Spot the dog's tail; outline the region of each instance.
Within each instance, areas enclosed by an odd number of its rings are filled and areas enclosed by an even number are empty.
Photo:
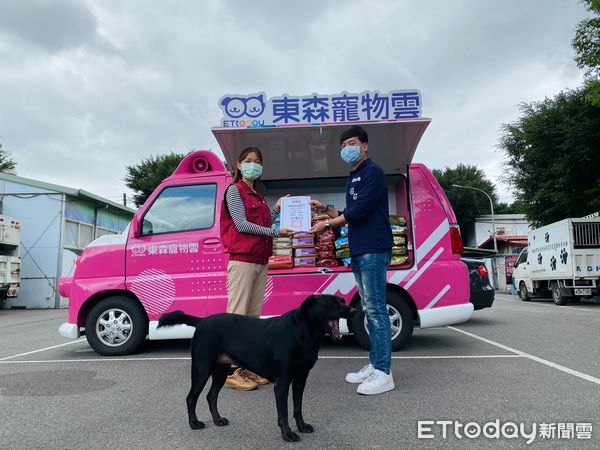
[[[178,310],[164,314],[160,317],[157,328],[173,326],[183,324],[188,325],[194,327],[198,326],[201,320],[200,318],[188,315],[183,312]]]

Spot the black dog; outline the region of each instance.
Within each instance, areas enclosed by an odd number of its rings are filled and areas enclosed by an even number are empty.
[[[218,426],[228,425],[228,420],[220,416],[217,407],[218,394],[225,382],[232,363],[256,373],[274,382],[274,387],[279,425],[284,440],[290,442],[299,441],[299,436],[290,429],[288,419],[288,398],[290,383],[293,391],[293,415],[299,431],[303,433],[310,433],[314,431],[313,427],[304,421],[302,413],[302,398],[308,374],[318,359],[318,352],[324,335],[329,334],[339,340],[339,318],[351,318],[354,310],[345,304],[343,299],[332,295],[310,295],[299,308],[278,317],[263,319],[225,313],[213,315],[202,319],[187,315],[179,310],[160,316],[158,327],[186,324],[196,328],[191,347],[192,386],[186,399],[190,428],[195,429],[205,428],[205,424],[198,420],[195,412],[198,398],[209,378],[212,374],[212,384],[207,396],[209,407],[214,423]]]

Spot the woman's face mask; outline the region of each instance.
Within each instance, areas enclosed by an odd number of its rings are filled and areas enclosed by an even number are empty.
[[[254,162],[242,162],[241,165],[241,173],[244,178],[253,181],[259,178],[262,174],[262,165],[258,163]]]
[[[354,145],[352,146],[347,146],[341,149],[341,157],[347,164],[353,165],[357,163],[361,159],[362,155],[361,156],[360,146]]]

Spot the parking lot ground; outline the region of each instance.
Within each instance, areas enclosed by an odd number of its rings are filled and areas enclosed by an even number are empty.
[[[219,412],[231,421],[228,427],[217,428],[211,421],[203,394],[198,405],[198,418],[208,424],[205,430],[191,431],[188,426],[184,400],[189,388],[189,340],[148,342],[142,354],[119,358],[103,358],[91,350],[85,340],[68,341],[57,335],[58,325],[65,320],[66,311],[0,311],[0,448],[202,448],[398,448],[420,445],[432,449],[444,444],[454,448],[490,446],[504,448],[525,447],[527,437],[471,438],[457,438],[452,425],[444,439],[441,425],[430,425],[433,439],[418,439],[418,421],[443,421],[474,422],[482,426],[489,422],[523,424],[526,433],[534,432],[534,447],[598,448],[600,444],[600,302],[589,301],[561,308],[548,301],[521,302],[517,297],[498,294],[493,308],[475,312],[471,321],[451,327],[417,330],[407,349],[394,353],[393,370],[396,390],[373,398],[356,395],[356,386],[344,383],[344,375],[365,365],[368,355],[349,336],[340,343],[326,343],[308,380],[304,404],[304,418],[315,427],[315,434],[301,435],[301,443],[289,444],[282,442],[277,424],[272,384],[247,393],[224,388],[220,395]],[[553,439],[544,439],[541,424],[555,424]],[[584,431],[575,432],[575,424],[592,424],[591,436]]]

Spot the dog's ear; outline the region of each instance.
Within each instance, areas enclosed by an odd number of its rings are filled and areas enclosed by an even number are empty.
[[[310,295],[305,299],[301,305],[300,310],[302,314],[305,318],[309,318],[312,314],[311,313],[311,309],[313,308],[317,301],[318,296],[314,295]]]

